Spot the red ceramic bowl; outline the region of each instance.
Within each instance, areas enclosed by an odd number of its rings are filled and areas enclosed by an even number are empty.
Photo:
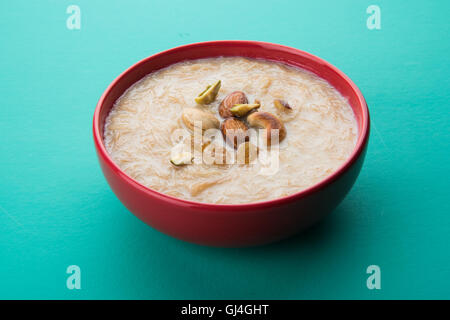
[[[133,65],[113,81],[102,95],[96,107],[93,122],[93,132],[96,150],[102,170],[112,190],[126,207],[144,222],[166,234],[181,239],[199,244],[230,247],[259,245],[279,240],[295,234],[320,220],[337,206],[353,185],[360,171],[364,158],[369,136],[369,115],[366,103],[359,89],[344,73],[320,58],[296,49],[276,44],[251,41],[214,41],[186,45],[168,50],[149,57]],[[151,72],[184,60],[214,57],[220,56],[239,56],[264,59],[279,62],[309,70],[330,83],[348,100],[352,107],[358,123],[359,135],[355,149],[346,162],[329,177],[307,189],[283,198],[255,203],[231,205],[207,204],[184,200],[163,194],[142,185],[127,175],[115,164],[106,151],[103,141],[104,122],[115,101],[133,84]]]

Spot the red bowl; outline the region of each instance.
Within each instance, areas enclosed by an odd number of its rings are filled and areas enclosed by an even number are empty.
[[[317,222],[334,209],[346,195],[354,183],[361,169],[367,147],[369,132],[369,112],[363,96],[355,84],[342,72],[322,59],[300,50],[276,44],[251,41],[214,41],[186,45],[155,54],[133,65],[114,80],[102,95],[96,107],[93,122],[93,135],[98,158],[105,177],[113,191],[124,205],[141,220],[160,231],[177,238],[200,244],[231,247],[259,245],[279,240],[295,234]],[[357,120],[359,132],[357,143],[353,152],[346,162],[337,170],[325,179],[307,189],[285,197],[263,202],[233,205],[209,204],[190,201],[173,197],[148,188],[131,178],[116,165],[106,151],[103,141],[103,130],[105,120],[114,103],[129,87],[149,73],[184,60],[214,57],[219,56],[240,56],[275,61],[309,70],[330,83],[349,101]]]

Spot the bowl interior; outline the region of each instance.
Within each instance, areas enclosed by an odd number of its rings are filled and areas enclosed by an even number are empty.
[[[355,115],[358,125],[358,143],[362,138],[367,125],[368,116],[367,107],[363,97],[359,90],[347,76],[333,66],[310,54],[296,49],[274,44],[257,42],[239,41],[216,41],[182,46],[159,53],[143,60],[132,66],[124,72],[109,86],[104,95],[97,124],[103,140],[103,127],[107,116],[117,99],[132,85],[150,73],[181,61],[224,56],[239,56],[269,60],[284,63],[288,65],[302,68],[315,74],[327,81],[341,93],[349,102]]]

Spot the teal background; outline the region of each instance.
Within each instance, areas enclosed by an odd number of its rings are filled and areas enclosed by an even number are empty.
[[[109,1],[89,0],[31,1],[0,1],[0,82],[1,102],[0,125],[0,298],[115,299],[251,298],[258,299],[333,299],[450,298],[449,111],[449,1],[402,1],[398,0],[308,1]],[[245,249],[219,249],[194,245],[171,238],[145,225],[126,210],[109,188],[98,166],[92,139],[91,122],[96,102],[109,83],[128,66],[154,53],[187,43],[218,39],[245,39],[275,42],[308,51],[329,61],[350,76],[366,96],[372,119],[371,139],[364,167],[352,191],[330,217],[313,229],[292,239],[264,247]],[[67,290],[66,285],[66,267],[72,264],[80,266],[82,274],[82,290]],[[68,30],[66,9],[69,4],[79,5],[82,13],[81,30]],[[368,290],[366,268],[373,263],[381,267],[381,290]],[[368,30],[366,9],[371,3],[381,7],[381,30]]]

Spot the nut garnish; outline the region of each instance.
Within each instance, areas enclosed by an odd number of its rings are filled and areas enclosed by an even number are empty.
[[[188,147],[184,141],[172,147],[170,161],[173,165],[178,166],[186,165],[192,163],[194,157],[192,153],[191,152],[190,147],[189,145]]]
[[[208,137],[202,136],[197,141],[193,135],[189,135],[172,147],[171,152],[170,162],[174,165],[179,166],[188,164],[192,164],[195,156],[195,152],[201,153],[210,145],[212,141]]]
[[[286,134],[286,130],[282,122],[274,115],[270,113],[266,112],[259,111],[251,114],[246,118],[250,126],[260,128],[266,129],[266,137],[267,145],[271,145],[272,130],[278,130],[278,141],[281,142],[285,138]]]
[[[286,102],[282,100],[277,99],[275,100],[274,101],[274,105],[277,110],[282,111],[292,111],[292,107]]]
[[[237,150],[237,163],[240,164],[249,164],[251,163],[257,158],[258,154],[258,147],[251,143],[251,142],[247,141],[247,142],[240,144]]]
[[[242,121],[238,119],[234,118],[228,118],[222,122],[221,129],[223,135],[226,141],[235,148],[241,143],[249,140],[248,131],[248,126]]]
[[[173,165],[178,166],[190,164],[192,163],[193,157],[191,153],[189,152],[184,152],[177,154],[172,157],[171,157],[170,161]]]
[[[214,115],[209,112],[202,110],[198,108],[184,108],[182,115],[182,119],[187,128],[193,131],[195,126],[201,126],[203,131],[214,128],[219,128],[220,122]]]
[[[218,81],[212,85],[208,85],[204,91],[200,93],[198,97],[195,98],[195,102],[199,104],[209,104],[213,102],[216,98],[221,86],[221,80]]]
[[[220,116],[224,118],[228,118],[233,116],[230,111],[230,110],[234,105],[239,104],[247,104],[248,100],[245,94],[241,91],[234,91],[226,97],[224,98],[219,107],[219,112]]]
[[[230,111],[233,116],[242,117],[246,115],[253,110],[255,110],[259,108],[260,106],[259,102],[254,104],[235,104],[230,110]]]

